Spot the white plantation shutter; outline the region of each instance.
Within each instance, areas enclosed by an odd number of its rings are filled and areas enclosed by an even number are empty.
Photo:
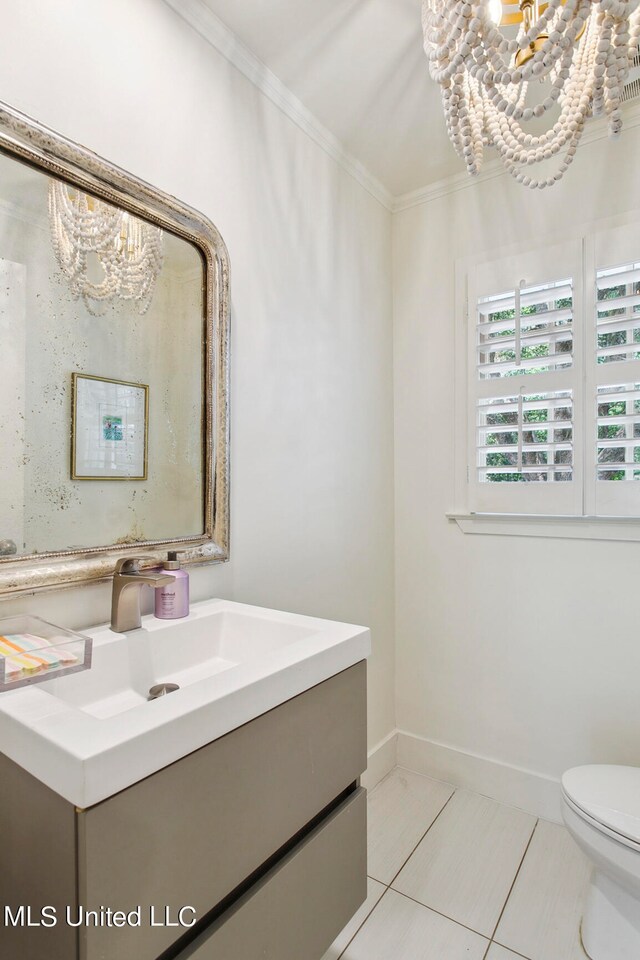
[[[581,245],[574,242],[478,265],[468,278],[468,376],[471,420],[469,434],[468,479],[472,512],[565,514],[580,513],[582,502],[582,442],[574,423],[582,408],[581,377],[582,353],[581,331],[574,318],[582,313]]]
[[[478,299],[477,346],[478,355],[477,362],[479,377],[483,379],[564,369],[572,365],[572,281],[568,279],[530,288],[520,287],[501,295]]]
[[[587,353],[587,390],[590,395],[593,423],[589,438],[587,471],[588,505],[597,516],[640,516],[640,229],[634,224],[599,233],[595,239],[592,265],[587,266],[593,272],[588,284],[593,292],[589,307],[591,339]]]
[[[599,270],[596,279],[597,301],[596,308],[597,342],[596,355],[598,363],[605,363],[640,359],[640,262],[632,262],[613,269]],[[637,250],[640,257],[640,238]]]
[[[640,480],[640,384],[624,384],[612,386],[598,386],[597,404],[598,408],[597,415],[596,471],[598,481],[615,482],[633,480]]]
[[[478,478],[480,482],[560,482],[573,480],[573,403],[571,391],[559,391],[552,393],[526,393],[522,391],[516,395],[478,400]]]

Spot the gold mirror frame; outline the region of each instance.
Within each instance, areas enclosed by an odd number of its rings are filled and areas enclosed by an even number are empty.
[[[215,226],[200,213],[0,101],[0,151],[57,178],[67,181],[115,206],[119,206],[194,244],[201,252],[205,266],[204,291],[205,328],[204,362],[208,374],[204,378],[204,533],[196,536],[37,554],[0,558],[0,597],[97,582],[112,577],[117,559],[131,552],[148,560],[142,567],[157,566],[166,556],[167,548],[184,550],[184,563],[209,563],[228,559],[229,543],[229,262],[226,246]]]

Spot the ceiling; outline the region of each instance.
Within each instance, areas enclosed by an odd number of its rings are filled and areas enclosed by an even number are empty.
[[[213,12],[343,144],[395,197],[465,169],[447,139],[438,86],[431,80],[422,45],[420,0],[203,0]]]

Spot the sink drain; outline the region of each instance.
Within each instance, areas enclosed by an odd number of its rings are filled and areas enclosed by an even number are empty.
[[[153,700],[166,695],[179,689],[179,685],[174,683],[161,683],[151,687],[149,691],[149,700]]]

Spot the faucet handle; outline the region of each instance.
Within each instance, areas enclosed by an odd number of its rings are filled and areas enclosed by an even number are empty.
[[[143,562],[149,559],[149,557],[129,556],[130,557],[119,558],[116,563],[114,574],[135,574],[139,573],[139,563]]]

